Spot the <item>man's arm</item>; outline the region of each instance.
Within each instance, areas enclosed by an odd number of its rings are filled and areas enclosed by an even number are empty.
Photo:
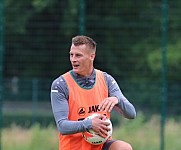
[[[110,75],[106,73],[104,73],[107,83],[108,87],[109,95],[109,97],[116,97],[118,99],[118,103],[119,104],[115,105],[114,109],[123,114],[126,118],[130,119],[134,119],[136,116],[136,112],[134,107],[127,99],[123,94],[120,89],[117,83],[114,78]]]
[[[68,103],[68,91],[66,83],[62,77],[58,77],[52,84],[51,89],[51,102],[53,114],[56,122],[57,127],[60,132],[60,133],[65,135],[68,134],[72,134],[80,132],[83,132],[92,127],[92,122],[91,120],[73,121],[68,120],[68,114],[69,110]]]

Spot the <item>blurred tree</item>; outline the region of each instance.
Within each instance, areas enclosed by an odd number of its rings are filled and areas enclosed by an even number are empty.
[[[159,76],[160,70],[159,65],[160,59],[158,59],[160,54],[161,36],[160,28],[161,24],[161,3],[155,0],[137,1],[124,1],[115,0],[113,4],[107,0],[103,1],[96,1],[96,7],[94,1],[86,1],[86,34],[95,38],[98,44],[98,55],[95,63],[96,67],[100,68],[106,71],[111,71],[117,78],[124,79],[130,78],[135,79],[151,79]],[[34,76],[39,77],[43,76],[48,77],[52,77],[56,74],[59,74],[64,72],[70,68],[67,51],[69,48],[72,36],[78,34],[79,30],[79,1],[70,0],[66,1],[50,0],[20,0],[16,2],[12,0],[5,0],[5,35],[6,55],[5,59],[6,63],[6,76],[14,76],[14,75],[30,77]],[[174,45],[174,42],[179,44],[179,32],[170,32],[169,37],[170,51],[174,50],[173,53],[169,52],[168,60],[169,66],[176,67],[175,64],[179,64],[181,58],[177,55],[172,55],[178,53],[180,46]],[[172,7],[169,18],[170,30],[178,29],[180,24],[179,19],[179,15],[175,14],[179,12],[174,11],[174,7]],[[178,0],[168,4],[180,7]]]
[[[24,0],[16,2],[11,0],[7,0],[5,6],[5,24],[6,30],[5,34],[6,56],[6,72],[6,76],[17,76],[36,77],[43,76],[48,77],[52,74],[57,70],[55,66],[61,65],[56,63],[58,58],[59,61],[61,57],[56,57],[58,51],[59,52],[59,56],[64,55],[66,46],[62,47],[62,43],[69,40],[61,38],[66,34],[61,28],[64,16],[65,10],[67,9],[69,10],[67,2],[63,1],[53,0],[55,1],[48,0],[44,1],[40,0],[32,0],[24,1]],[[68,67],[66,65],[62,65],[62,70]],[[65,63],[68,60],[64,59]],[[13,62],[15,62],[13,66],[12,65]],[[48,72],[47,70],[52,70]]]
[[[161,25],[162,15],[161,8],[162,6],[161,1],[153,0],[138,0],[126,1],[114,0],[114,2],[107,0],[102,1],[86,0],[85,11],[85,27],[86,35],[93,37],[97,43],[97,55],[95,63],[96,68],[109,72],[115,77],[117,81],[122,83],[126,93],[128,88],[130,93],[126,94],[137,98],[140,106],[146,108],[151,107],[158,110],[159,106],[161,65]],[[25,84],[25,82],[21,82],[23,78],[37,78],[42,79],[41,85],[44,86],[44,82],[47,78],[52,79],[70,69],[69,56],[69,50],[72,36],[79,34],[79,10],[80,6],[79,1],[71,0],[66,1],[54,0],[5,0],[5,21],[4,19],[5,27],[5,78],[19,77],[21,84],[31,89],[31,84]],[[180,70],[181,58],[180,30],[181,22],[180,16],[181,0],[168,1],[169,10],[168,21],[168,37],[167,42],[168,47],[167,59],[168,67],[169,91],[176,92],[172,94],[168,92],[169,98],[173,100],[170,104],[176,106],[180,106],[180,88],[181,90],[180,80],[181,68]],[[22,95],[23,99],[25,95],[32,94],[28,91]],[[47,91],[42,91],[47,94]],[[49,81],[47,85],[49,88]],[[179,108],[174,110],[179,110]]]

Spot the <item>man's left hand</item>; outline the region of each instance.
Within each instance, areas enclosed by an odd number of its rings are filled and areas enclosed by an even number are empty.
[[[118,101],[117,97],[107,97],[109,98],[105,98],[99,105],[99,107],[100,111],[111,112],[113,108],[117,103],[118,105]]]

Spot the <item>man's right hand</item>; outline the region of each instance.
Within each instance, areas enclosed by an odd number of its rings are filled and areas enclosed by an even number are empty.
[[[101,115],[94,117],[92,120],[92,129],[99,135],[104,138],[107,137],[108,133],[106,132],[110,131],[110,128],[108,127],[110,124],[110,123],[103,121],[107,118],[106,117],[105,115]]]

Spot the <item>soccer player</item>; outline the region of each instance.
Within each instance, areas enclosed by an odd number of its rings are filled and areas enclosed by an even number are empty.
[[[96,132],[102,137],[105,137],[109,128],[106,126],[110,125],[99,118],[104,118],[104,114],[105,115],[110,118],[110,113],[113,108],[117,110],[121,116],[123,116],[129,119],[134,119],[136,116],[136,112],[134,107],[127,99],[122,93],[117,83],[113,77],[107,73],[94,68],[93,62],[95,58],[96,52],[96,42],[92,38],[85,36],[79,35],[72,38],[72,42],[69,54],[70,54],[70,61],[72,66],[72,70],[68,71],[53,81],[51,88],[51,101],[52,109],[59,133],[59,150],[132,150],[132,146],[128,143],[124,141],[120,140],[109,139],[108,141],[103,144],[97,145],[93,145],[85,141],[82,136],[82,132],[86,132],[88,129],[92,129]],[[83,119],[93,113],[100,113],[100,116],[96,117],[92,119],[85,120]]]

